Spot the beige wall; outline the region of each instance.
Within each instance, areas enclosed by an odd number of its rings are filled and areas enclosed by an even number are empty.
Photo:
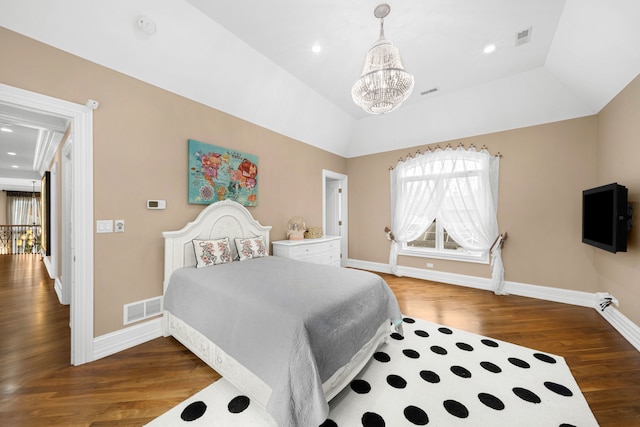
[[[262,224],[273,225],[272,240],[284,238],[289,217],[302,214],[310,225],[322,224],[322,168],[349,175],[349,255],[351,259],[387,263],[389,244],[382,229],[389,224],[389,167],[417,148],[346,159],[306,145],[0,28],[0,43],[6,47],[0,74],[0,82],[82,104],[91,98],[101,102],[94,114],[94,163],[95,219],[125,219],[126,233],[95,234],[95,336],[122,329],[122,305],[161,294],[163,244],[160,232],[177,229],[196,216],[203,207],[186,204],[187,171],[187,138],[252,153],[259,157],[259,206],[249,209]],[[631,188],[632,200],[637,201],[639,188],[627,150],[633,149],[633,136],[638,134],[638,85],[637,80],[599,115],[453,141],[488,147],[492,153],[501,152],[499,225],[510,234],[503,252],[506,280],[590,292],[608,290],[622,300],[621,311],[638,324],[637,290],[638,269],[632,261],[637,237],[632,237],[630,253],[609,256],[581,243],[581,190],[615,179]],[[482,265],[401,256],[400,265],[422,268],[432,261],[435,270],[489,277],[489,267]],[[145,209],[146,199],[166,199],[167,209],[160,212]],[[616,163],[627,159],[623,169]]]
[[[346,174],[346,159],[301,143],[66,53],[4,29],[0,27],[0,43],[4,48],[0,82],[84,105],[87,99],[99,100],[100,106],[94,113],[94,219],[125,219],[126,233],[96,234],[94,248],[95,336],[123,328],[123,304],[161,295],[163,275],[163,242],[160,232],[180,228],[195,217],[204,206],[187,205],[187,142],[189,138],[254,154],[259,158],[259,184],[258,206],[249,210],[263,224],[272,226],[272,240],[285,239],[287,222],[291,216],[302,215],[309,224],[322,224],[322,168]],[[159,211],[147,210],[144,203],[148,199],[165,199],[168,209]]]
[[[501,153],[498,221],[500,230],[509,232],[503,252],[506,280],[517,282],[591,292],[597,291],[597,280],[593,262],[593,250],[581,243],[581,191],[596,182],[596,117],[583,118],[452,141],[452,147],[462,143],[467,147],[472,143],[478,148],[486,145],[492,153]],[[389,166],[395,166],[398,159],[425,147],[416,147],[411,150],[394,151],[350,159],[348,166],[350,185],[350,235],[349,250],[350,258],[384,263],[388,262],[389,244],[382,229],[390,223]],[[488,265],[414,257],[400,256],[399,265],[426,269],[426,262],[434,264],[433,270],[484,277],[491,277]]]
[[[640,172],[640,76],[634,80],[598,114],[598,184],[606,184],[616,182],[627,187],[629,191],[629,199],[634,209],[635,219],[633,227],[628,236],[628,252],[612,254],[605,251],[596,251],[595,262],[600,288],[609,292],[620,300],[620,311],[636,324],[640,326]]]

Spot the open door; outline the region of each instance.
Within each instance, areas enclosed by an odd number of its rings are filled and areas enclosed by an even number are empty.
[[[341,266],[345,266],[348,259],[348,205],[347,200],[348,176],[323,169],[323,234],[331,236],[341,236]]]

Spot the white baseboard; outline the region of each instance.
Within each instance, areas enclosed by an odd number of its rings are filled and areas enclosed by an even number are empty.
[[[93,361],[119,352],[151,340],[162,336],[162,317],[157,318],[129,327],[107,334],[94,338],[94,348]]]
[[[614,306],[609,306],[603,311],[598,308],[596,308],[605,319],[628,341],[640,352],[640,328],[620,312]]]
[[[592,293],[506,281],[504,289],[508,294],[529,297],[549,301],[575,305],[597,309],[612,326],[640,352],[640,327],[610,305],[603,313],[598,306],[597,294]],[[398,275],[421,279],[491,291],[491,279],[445,272],[398,266]],[[387,264],[349,259],[346,266],[372,271],[391,274],[391,267]]]
[[[42,256],[42,259],[48,274],[50,278],[54,278],[53,271],[53,267],[51,263],[51,258],[46,256]]]
[[[62,285],[62,281],[61,283],[60,278],[56,277],[54,280],[54,289],[57,295],[60,304],[69,305],[68,301],[66,304],[63,300]]]

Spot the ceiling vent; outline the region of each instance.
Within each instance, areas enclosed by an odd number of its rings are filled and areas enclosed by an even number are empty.
[[[516,34],[515,45],[516,47],[530,42],[531,37],[532,27],[530,27],[517,33]]]

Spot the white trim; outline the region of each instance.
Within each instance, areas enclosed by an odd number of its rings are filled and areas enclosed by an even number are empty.
[[[322,226],[324,235],[327,231],[326,218],[326,202],[327,180],[339,180],[342,191],[341,210],[342,208],[341,217],[342,224],[341,227],[341,255],[340,264],[344,267],[348,259],[348,234],[349,226],[348,219],[349,215],[348,206],[348,176],[343,174],[324,169],[322,171],[322,205],[323,221]]]
[[[599,310],[597,294],[585,292],[507,281],[504,289],[507,294],[522,296],[543,300],[581,306],[595,309],[626,339],[640,352],[640,327],[627,318],[611,305],[603,312]],[[409,267],[398,266],[398,275],[485,290],[492,291],[492,279],[445,272],[441,272]],[[389,264],[349,259],[346,266],[350,267],[383,273],[392,274]]]
[[[55,277],[54,280],[54,289],[57,295],[60,304],[64,305],[68,305],[68,303],[65,304],[63,294],[63,285],[59,277]]]
[[[610,306],[603,311],[598,308],[596,308],[601,315],[628,341],[640,352],[640,327],[634,323],[614,307]]]
[[[83,105],[78,104],[2,84],[0,84],[0,102],[10,104],[17,107],[39,111],[71,120],[74,143],[72,148],[73,152],[73,203],[71,215],[74,225],[74,240],[73,269],[71,304],[71,362],[74,366],[93,361],[93,303],[93,272],[93,135],[93,111]]]
[[[148,321],[97,337],[93,342],[94,353],[93,360],[97,360],[130,348],[162,336],[162,316]]]

